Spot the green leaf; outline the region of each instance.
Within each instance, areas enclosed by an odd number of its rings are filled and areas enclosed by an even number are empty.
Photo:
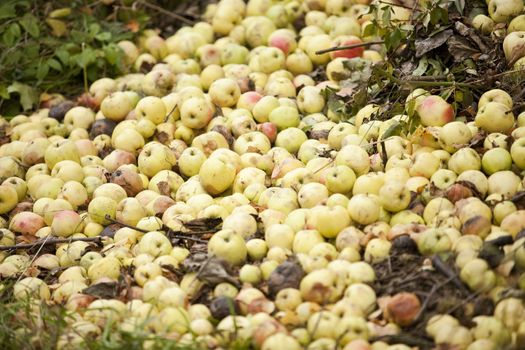
[[[21,25],[33,38],[37,38],[40,34],[40,30],[38,24],[38,19],[34,16],[32,14],[26,13],[19,21]]]
[[[20,27],[17,22],[10,24],[6,29],[2,37],[3,43],[7,46],[13,46],[19,39],[21,35],[21,32]]]
[[[68,66],[70,61],[70,55],[68,51],[64,49],[58,49],[55,51],[55,55],[57,56],[64,66]]]
[[[2,19],[6,19],[16,17],[16,9],[15,7],[16,3],[14,2],[10,2],[12,3],[7,3],[0,5],[0,20]]]
[[[47,61],[47,65],[51,68],[57,71],[62,71],[62,67],[59,61],[53,58],[49,58]]]
[[[0,98],[7,99],[11,98],[10,97],[7,86],[2,84],[0,84]]]
[[[434,25],[438,24],[441,20],[444,24],[448,23],[448,11],[445,9],[441,7],[437,6],[431,11],[430,16],[430,22]]]
[[[103,49],[105,56],[106,60],[112,65],[116,65],[119,60],[120,56],[120,52],[117,50],[117,46],[112,44],[112,45],[105,46]]]
[[[387,49],[391,50],[392,49],[396,49],[400,44],[403,38],[403,34],[400,29],[397,26],[393,31],[389,33],[385,39],[385,44],[387,48]]]
[[[42,81],[47,75],[49,71],[49,67],[47,63],[48,62],[41,62],[38,66],[36,72],[36,78],[40,81]]]
[[[74,56],[77,65],[82,68],[85,68],[96,61],[96,51],[91,48],[86,48],[84,51],[79,54]]]
[[[412,73],[412,75],[417,76],[422,76],[427,70],[429,64],[427,59],[428,58],[424,57],[423,58],[419,60],[418,66]]]
[[[97,23],[92,23],[89,27],[89,33],[94,36],[98,34],[99,33],[101,28],[99,24]]]
[[[26,45],[24,51],[25,58],[33,59],[37,59],[40,58],[40,46],[38,42],[31,42],[27,44]]]
[[[24,110],[32,110],[33,106],[37,104],[39,100],[39,96],[36,89],[33,88],[26,84],[23,84],[19,82],[14,82],[7,88],[7,92],[10,94],[14,93],[18,93],[20,97],[20,103]]]
[[[377,30],[377,28],[375,24],[373,23],[368,23],[365,27],[363,33],[363,37],[372,36],[376,34]]]
[[[401,133],[403,129],[403,124],[398,121],[395,121],[381,136],[380,140],[385,140],[390,137],[395,136],[399,136]]]
[[[389,26],[391,21],[391,8],[390,6],[386,6],[380,9],[383,11],[382,18],[382,24],[385,26]]]
[[[112,34],[109,32],[103,32],[96,35],[95,34],[95,39],[99,40],[100,41],[107,41],[111,40]]]
[[[455,5],[457,9],[460,14],[464,14],[463,13],[465,6],[465,0],[454,0]]]
[[[416,101],[415,95],[414,98],[410,99],[406,104],[406,113],[409,117],[413,117],[415,113]]]

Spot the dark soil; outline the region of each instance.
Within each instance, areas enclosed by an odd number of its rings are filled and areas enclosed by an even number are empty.
[[[403,328],[399,335],[379,337],[373,340],[382,340],[392,344],[401,342],[413,346],[418,346],[421,350],[434,348],[433,340],[426,335],[425,328],[429,319],[437,314],[449,314],[455,317],[465,326],[469,327],[473,326],[472,318],[479,315],[492,315],[494,307],[492,300],[482,294],[470,292],[466,286],[459,280],[458,273],[451,258],[444,261],[438,256],[428,257],[420,255],[416,252],[408,251],[398,251],[394,250],[388,259],[373,266],[376,273],[376,280],[372,286],[376,292],[378,298],[389,296],[403,292],[413,293],[419,297],[422,306],[420,314],[410,326]],[[380,323],[384,321],[380,315],[376,321]]]

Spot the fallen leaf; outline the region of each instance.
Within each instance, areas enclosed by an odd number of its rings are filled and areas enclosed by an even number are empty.
[[[441,32],[433,36],[426,39],[421,40],[419,39],[415,41],[416,55],[418,58],[431,51],[441,46],[446,43],[448,39],[452,36],[453,32],[450,28]]]
[[[118,282],[101,282],[96,284],[95,284],[88,287],[83,290],[82,293],[85,294],[97,297],[104,299],[108,299],[115,298],[119,294],[118,289]]]
[[[29,85],[18,82],[15,82],[8,86],[7,90],[9,94],[14,93],[18,93],[20,97],[20,103],[24,110],[31,110],[39,101],[39,96],[36,90]]]

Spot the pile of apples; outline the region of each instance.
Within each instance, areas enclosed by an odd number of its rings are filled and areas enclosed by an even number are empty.
[[[76,348],[87,338],[100,335],[108,323],[123,332],[149,332],[184,343],[225,350],[232,338],[250,340],[256,349],[290,349],[398,350],[411,349],[409,345],[367,341],[377,335],[396,334],[414,321],[423,301],[414,295],[396,295],[384,306],[371,286],[375,279],[374,264],[387,259],[396,240],[409,237],[422,255],[453,254],[459,277],[473,292],[489,295],[496,304],[493,316],[477,316],[471,329],[450,315],[435,315],[427,324],[426,333],[439,345],[468,350],[523,349],[525,345],[525,305],[522,299],[502,296],[501,291],[511,287],[525,289],[525,212],[512,199],[523,190],[525,163],[525,114],[513,115],[513,100],[507,92],[497,89],[486,91],[479,100],[474,121],[456,120],[453,106],[437,94],[417,88],[406,99],[407,110],[413,106],[421,124],[411,137],[381,137],[395,123],[411,119],[404,114],[382,122],[375,118],[383,106],[368,104],[352,118],[329,110],[322,90],[327,87],[338,89],[346,61],[356,58],[376,62],[384,59],[381,46],[359,47],[317,55],[319,50],[373,40],[361,34],[372,18],[368,13],[369,1],[313,0],[279,2],[268,0],[224,0],[208,6],[202,22],[181,29],[167,39],[147,30],[137,43],[121,41],[126,61],[135,72],[114,79],[102,78],[92,84],[82,106],[56,97],[48,108],[0,122],[10,141],[0,147],[0,246],[56,237],[73,239],[43,254],[29,254],[26,249],[0,252],[0,278],[14,280],[14,298],[31,300],[35,316],[42,302],[62,304],[70,311],[69,330],[59,339],[58,348]],[[208,257],[220,258],[233,268],[235,281],[206,284],[195,271],[180,270],[192,254],[184,247],[171,245],[167,230],[184,232],[186,222],[208,218],[221,218],[222,226],[207,242]],[[487,31],[487,23],[510,22],[504,52],[519,64],[513,41],[525,41],[522,0],[489,0],[489,16],[475,16],[473,26]],[[130,292],[124,297],[104,300],[82,292],[90,286],[116,281],[131,270]],[[511,240],[503,249],[511,258],[494,267],[477,255],[485,242],[506,236]],[[102,239],[103,248],[77,238],[97,237],[115,220],[125,225]],[[392,22],[410,19],[410,9],[393,5]],[[210,304],[190,303],[204,288],[210,288]],[[294,260],[304,274],[296,281],[286,280]],[[327,81],[314,81],[312,72],[319,67],[325,68]],[[59,271],[58,279],[46,284],[46,271]],[[279,281],[269,293],[267,281],[279,277]],[[292,25],[304,16],[304,26],[298,30]],[[172,270],[186,271],[175,281]]]

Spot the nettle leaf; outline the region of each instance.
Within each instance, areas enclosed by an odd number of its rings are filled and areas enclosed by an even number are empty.
[[[2,19],[6,19],[16,17],[16,7],[15,9],[16,4],[15,2],[11,2],[9,3],[5,3],[1,5],[0,6],[0,20]]]
[[[105,56],[106,59],[111,65],[116,66],[119,71],[124,71],[125,67],[123,57],[124,54],[122,50],[118,45],[114,44],[106,45],[103,49]]]
[[[40,44],[36,42],[32,43],[28,43],[24,48],[24,52],[25,58],[33,59],[37,59],[40,58]]]
[[[53,58],[49,58],[47,61],[47,65],[51,68],[57,71],[62,71],[62,66],[59,61]]]
[[[92,23],[89,27],[89,33],[94,36],[95,36],[99,33],[101,28],[99,24],[97,23]]]
[[[82,52],[74,56],[73,57],[78,66],[82,68],[85,68],[96,61],[96,51],[91,48],[87,48]]]
[[[8,46],[13,46],[20,38],[21,34],[21,30],[19,24],[15,22],[16,23],[11,23],[6,29],[3,34],[2,39],[5,45]]]
[[[40,34],[40,30],[38,25],[39,21],[38,20],[34,15],[27,13],[19,20],[20,24],[33,38],[37,38]]]
[[[107,41],[111,40],[112,36],[113,35],[109,32],[103,32],[96,35],[95,34],[95,39],[97,39],[99,41]]]
[[[66,49],[62,48],[61,49],[57,49],[55,52],[55,54],[62,63],[62,65],[67,66],[69,65],[70,61],[70,55],[68,51]]]
[[[39,96],[37,90],[26,84],[23,84],[19,82],[15,82],[8,86],[7,91],[10,94],[14,93],[18,93],[20,97],[20,103],[24,110],[32,110],[33,106],[37,104],[39,100]]]
[[[49,71],[49,67],[47,63],[48,62],[41,62],[38,66],[36,72],[36,78],[40,81],[42,81],[47,75]]]

